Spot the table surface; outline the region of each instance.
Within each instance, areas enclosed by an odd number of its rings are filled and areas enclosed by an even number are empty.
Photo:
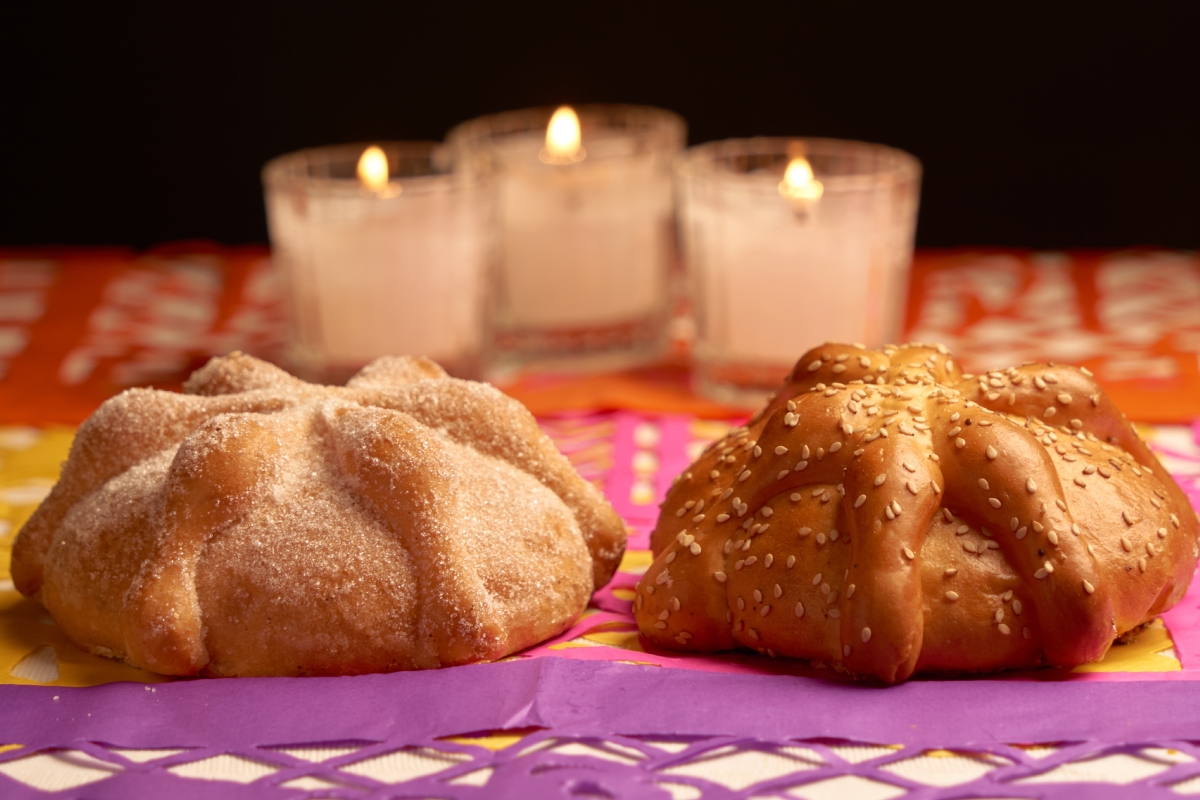
[[[950,681],[919,680],[891,690],[854,685],[806,665],[743,654],[701,659],[651,651],[638,639],[629,611],[633,584],[649,562],[646,537],[668,482],[737,412],[692,397],[677,362],[617,375],[578,377],[533,375],[504,388],[529,406],[579,471],[602,487],[634,531],[622,570],[566,634],[502,663],[429,672],[343,679],[171,681],[81,653],[65,640],[37,603],[18,597],[7,578],[7,550],[13,535],[51,485],[76,425],[106,397],[130,385],[173,386],[210,355],[235,349],[279,359],[283,338],[278,283],[265,252],[192,246],[137,255],[117,250],[0,254],[0,681],[8,725],[0,745],[0,795],[153,796],[341,797],[424,796],[794,797],[1077,796],[1080,781],[1106,793],[1171,794],[1200,792],[1200,753],[1188,743],[1200,726],[1200,598],[1194,592],[1132,645],[1113,649],[1106,661],[1079,670],[1004,674]],[[1164,252],[1042,254],[962,251],[921,253],[915,264],[908,318],[911,339],[944,342],[974,371],[1037,359],[1086,364],[1131,417],[1156,424],[1143,430],[1195,503],[1200,495],[1200,447],[1189,421],[1200,416],[1200,263],[1195,254]]]

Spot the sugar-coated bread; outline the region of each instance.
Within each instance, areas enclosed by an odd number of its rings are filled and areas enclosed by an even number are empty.
[[[334,675],[437,667],[502,657],[559,633],[583,611],[593,590],[611,579],[624,550],[625,526],[597,489],[580,477],[521,405],[486,384],[452,379],[430,360],[405,357],[379,359],[342,387],[310,385],[258,359],[235,353],[209,362],[188,380],[184,394],[134,388],[108,401],[80,428],[59,482],[21,531],[14,546],[12,570],[17,589],[40,600],[73,642],[92,652],[170,675]]]
[[[710,448],[673,484],[651,540],[655,559],[639,585],[634,610],[642,635],[663,648],[707,652],[745,648],[772,655],[818,660],[850,673],[895,683],[917,672],[981,671],[1040,665],[1073,666],[1099,659],[1114,641],[1178,602],[1190,582],[1197,560],[1197,519],[1183,493],[1085,369],[1050,364],[1028,365],[977,376],[963,375],[945,348],[916,345],[872,350],[832,343],[806,352],[766,408]]]

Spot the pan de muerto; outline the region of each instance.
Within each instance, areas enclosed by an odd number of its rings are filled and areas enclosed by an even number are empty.
[[[766,654],[818,660],[850,673],[895,683],[917,672],[979,671],[1047,664],[1067,667],[1097,660],[1120,637],[1176,603],[1190,582],[1197,561],[1197,520],[1183,493],[1086,371],[1059,365],[1029,365],[976,376],[962,374],[944,347],[912,345],[875,351],[832,343],[805,353],[766,408],[713,445],[678,479],[665,500],[651,543],[656,558],[639,585],[634,611],[643,636],[663,648],[708,652],[744,647]]]
[[[108,401],[80,428],[59,482],[21,531],[14,547],[13,575],[18,590],[40,599],[68,636],[84,649],[171,675],[332,675],[438,667],[501,657],[561,632],[585,607],[594,588],[609,581],[624,551],[624,524],[595,488],[579,476],[520,404],[484,384],[452,379],[429,360],[404,357],[379,359],[340,388],[308,384],[266,363],[237,353],[211,361],[188,380],[184,394],[134,388]]]

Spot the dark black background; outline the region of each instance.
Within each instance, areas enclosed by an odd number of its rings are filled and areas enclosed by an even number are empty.
[[[233,244],[266,240],[258,171],[269,157],[301,146],[376,139],[438,139],[455,123],[483,113],[561,102],[629,102],[669,107],[689,120],[691,142],[746,135],[815,135],[880,141],[917,154],[926,168],[917,243],[924,246],[997,245],[1041,247],[1197,246],[1200,228],[1200,75],[1196,2],[1063,6],[822,2],[710,3],[610,2],[549,3],[215,3],[120,7],[111,4],[6,6],[0,15],[2,187],[0,197],[0,244],[112,244],[141,246],[188,237]]]

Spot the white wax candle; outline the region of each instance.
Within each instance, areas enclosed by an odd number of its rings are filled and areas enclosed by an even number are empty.
[[[436,176],[411,180],[409,189],[394,197],[268,194],[268,210],[274,245],[288,272],[302,346],[325,364],[354,366],[388,353],[421,355],[452,364],[479,354],[482,278],[486,253],[479,207],[463,198],[445,179]]]
[[[708,330],[706,338],[723,357],[753,363],[788,362],[807,347],[826,340],[851,342],[877,339],[882,333],[884,254],[873,237],[870,198],[858,192],[824,197],[807,217],[796,214],[791,204],[775,194],[730,191],[722,195],[720,204],[698,200],[692,208],[693,223],[700,239],[697,276]]]
[[[505,296],[501,308],[506,326],[526,329],[569,328],[620,323],[643,317],[662,307],[666,297],[665,264],[670,252],[671,186],[654,154],[632,155],[619,159],[603,159],[603,148],[592,143],[587,160],[571,165],[547,165],[531,161],[514,165],[501,190],[500,287]]]

